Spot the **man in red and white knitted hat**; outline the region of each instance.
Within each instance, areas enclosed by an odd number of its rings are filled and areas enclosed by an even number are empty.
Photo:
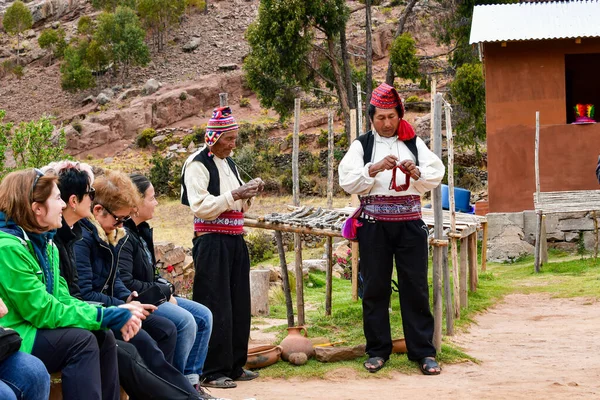
[[[388,307],[390,303],[391,287],[391,277],[395,259],[399,290],[403,328],[408,352],[408,358],[419,363],[420,370],[427,375],[438,375],[441,370],[435,359],[436,350],[433,344],[434,321],[429,306],[429,296],[427,275],[428,261],[428,228],[421,218],[421,195],[439,185],[445,172],[443,163],[415,133],[411,125],[404,120],[404,108],[396,89],[384,83],[374,90],[367,110],[374,129],[353,142],[339,165],[339,184],[348,193],[360,195],[362,211],[358,221],[362,224],[357,231],[360,254],[360,275],[363,280],[363,328],[367,343],[366,348],[369,358],[363,365],[370,372],[376,372],[384,366],[392,351],[392,345]]]
[[[194,225],[193,254],[195,269],[193,288],[193,300],[207,306],[213,314],[213,329],[201,380],[204,387],[231,388],[237,387],[236,380],[251,380],[258,377],[258,373],[243,369],[246,362],[250,329],[250,299],[249,276],[250,263],[248,250],[243,237],[244,212],[251,206],[251,199],[263,190],[264,184],[259,177],[244,184],[231,157],[238,138],[238,127],[229,107],[219,107],[214,110],[206,128],[205,139],[206,147],[191,155],[185,162],[182,173],[182,203],[188,205],[194,213]]]

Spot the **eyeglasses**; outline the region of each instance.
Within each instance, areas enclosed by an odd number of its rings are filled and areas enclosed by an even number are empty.
[[[115,227],[124,223],[130,220],[131,219],[131,215],[128,215],[123,217],[117,216],[108,209],[108,208],[101,204],[98,205],[101,205],[104,209],[104,210],[110,214],[115,220],[115,224],[114,225]]]
[[[90,199],[91,200],[93,201],[95,197],[95,188],[91,187],[90,187],[88,191],[84,192],[83,195],[89,195]],[[104,206],[102,207],[106,209]]]
[[[30,191],[30,200],[33,204],[33,196],[34,190],[40,178],[40,177],[44,176],[44,171],[43,173],[40,169],[34,168],[35,173],[36,171],[36,176],[33,182],[33,184]]]

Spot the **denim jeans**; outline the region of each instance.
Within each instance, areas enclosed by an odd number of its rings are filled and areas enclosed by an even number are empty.
[[[50,389],[50,376],[41,360],[29,354],[20,351],[13,354],[0,364],[0,399],[7,400],[19,399],[30,400],[48,400]]]
[[[208,344],[212,329],[212,314],[208,308],[197,302],[179,297],[176,297],[178,305],[170,303],[164,303],[158,307],[154,314],[170,319],[174,323],[177,329],[177,341],[173,365],[185,375],[186,375],[192,384],[198,383],[200,374],[201,376],[208,349]]]

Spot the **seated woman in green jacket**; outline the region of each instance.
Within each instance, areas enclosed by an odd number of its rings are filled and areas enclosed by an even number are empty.
[[[56,183],[58,179],[49,171],[45,174],[38,170],[29,169],[9,173],[0,184],[0,296],[11,311],[0,319],[0,325],[14,329],[23,338],[21,350],[39,358],[50,373],[62,371],[63,399],[119,399],[119,387],[116,346],[113,334],[107,335],[100,348],[91,330],[111,328],[120,330],[127,341],[138,332],[141,322],[139,317],[126,308],[104,308],[91,305],[71,297],[64,279],[60,276],[58,252],[52,241],[55,231],[62,224],[62,211],[65,206]]]

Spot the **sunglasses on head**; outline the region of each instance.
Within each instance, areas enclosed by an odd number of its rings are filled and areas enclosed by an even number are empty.
[[[95,188],[91,187],[88,190],[82,194],[85,195],[89,195],[90,199],[91,200],[93,201],[95,197]],[[104,207],[103,207],[103,208],[107,209]]]
[[[118,216],[117,216],[113,213],[106,207],[104,205],[100,204],[104,209],[107,212],[115,219],[114,227],[115,225],[115,227],[124,223],[130,220],[131,219],[131,215],[123,216],[124,217]]]
[[[30,199],[32,203],[33,201],[33,196],[34,190],[39,180],[45,174],[40,169],[34,168],[35,173],[36,171],[36,176],[33,182],[30,192]]]

